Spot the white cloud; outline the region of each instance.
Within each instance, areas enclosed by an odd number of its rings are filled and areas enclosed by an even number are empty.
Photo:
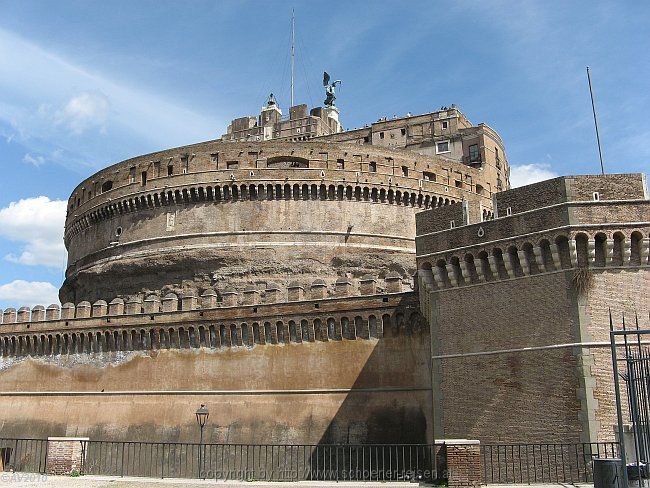
[[[129,152],[129,148],[148,148],[170,147],[218,137],[219,131],[225,127],[225,119],[217,116],[205,115],[185,106],[178,100],[166,95],[156,93],[148,87],[135,86],[124,80],[95,72],[93,67],[75,64],[53,52],[48,46],[40,46],[0,27],[0,130],[4,137],[14,139],[27,148],[31,154],[48,154],[57,149],[66,157],[55,161],[64,165],[77,167],[81,164],[105,164],[111,161],[97,161],[98,158],[111,157],[113,153]],[[98,134],[103,137],[100,144]]]
[[[53,268],[61,268],[64,264],[66,251],[63,242],[63,235],[66,211],[66,201],[52,200],[45,196],[40,196],[35,198],[22,199],[17,202],[11,202],[7,207],[0,209],[0,235],[12,241],[23,243],[22,247],[18,255],[12,253],[5,256],[5,260],[26,265],[41,265]]]
[[[53,303],[59,304],[58,289],[48,282],[30,282],[23,280],[15,280],[6,284],[0,285],[0,301],[9,303],[16,307],[21,306],[27,306],[32,307],[39,304],[46,306]]]
[[[38,167],[45,163],[45,159],[43,156],[39,155],[33,155],[27,152],[23,158],[23,162]]]
[[[559,176],[551,168],[549,164],[539,163],[530,163],[532,164],[514,165],[511,166],[510,181],[512,188],[518,187],[553,178]]]
[[[67,126],[73,134],[80,134],[91,128],[98,127],[105,132],[105,124],[107,120],[110,109],[110,104],[108,99],[104,94],[97,92],[82,92],[69,100],[63,108],[55,113],[55,123]]]

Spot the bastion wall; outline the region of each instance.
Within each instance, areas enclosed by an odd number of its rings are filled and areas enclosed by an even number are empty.
[[[465,212],[461,203],[441,209],[445,219],[457,219],[458,228],[443,229],[441,214],[429,220],[426,213],[419,214],[417,238],[420,304],[432,330],[434,385],[434,427],[436,434],[447,437],[464,436],[487,442],[581,442],[614,441],[616,418],[611,355],[609,345],[610,309],[617,329],[621,327],[624,314],[630,324],[638,314],[640,328],[649,328],[650,278],[650,205],[643,175],[611,175],[558,178],[496,195],[496,219],[488,222],[463,223]]]
[[[306,291],[301,286],[269,290],[263,303],[258,293],[229,291],[221,303],[213,290],[200,297],[168,294],[161,300],[153,295],[144,300],[65,304],[59,312],[55,306],[5,311],[0,329],[0,428],[4,437],[43,437],[55,435],[82,435],[95,439],[170,441],[196,441],[197,430],[193,412],[204,402],[211,412],[205,440],[210,442],[291,444],[427,442],[431,401],[428,329],[418,310],[416,294],[401,291],[398,279],[383,285],[390,291],[376,295],[375,279],[367,279],[357,285],[340,281],[327,299],[325,286],[319,282]]]

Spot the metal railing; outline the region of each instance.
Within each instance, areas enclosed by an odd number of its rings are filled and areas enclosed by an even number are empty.
[[[0,438],[0,472],[5,471],[16,471],[32,473],[44,473],[46,468],[47,448],[47,440],[43,439],[28,439]]]
[[[415,445],[261,445],[133,442],[87,441],[85,445],[83,474],[169,478],[192,478],[277,481],[322,480],[334,481],[339,480],[380,481],[430,479],[435,478],[433,460],[434,446],[425,444]],[[199,464],[203,470],[199,474]]]
[[[556,483],[593,482],[592,462],[594,458],[608,458],[617,457],[619,452],[619,445],[615,442],[601,442],[599,443],[562,443],[540,444],[505,444],[493,445],[487,444],[481,445],[481,451],[483,474],[483,482],[488,483]]]

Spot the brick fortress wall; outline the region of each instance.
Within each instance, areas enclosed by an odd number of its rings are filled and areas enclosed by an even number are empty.
[[[204,402],[212,414],[206,432],[207,442],[294,444],[341,443],[423,443],[430,434],[430,388],[428,331],[412,292],[402,293],[399,276],[384,283],[368,277],[357,284],[340,279],[327,299],[327,288],[319,282],[305,290],[302,286],[268,289],[262,300],[258,291],[229,292],[219,303],[215,292],[205,292],[203,297],[167,295],[161,301],[155,294],[144,300],[67,304],[59,311],[55,306],[5,311],[0,331],[0,402],[3,436],[40,437],[55,435],[81,435],[96,439],[171,441],[196,441],[197,428],[193,413]]]
[[[619,321],[622,313],[632,316],[636,310],[647,327],[650,281],[650,207],[642,174],[560,178],[496,195],[497,219],[487,222],[466,221],[456,229],[442,229],[442,221],[427,222],[427,212],[418,215],[417,244],[421,307],[431,326],[434,351],[435,419],[436,436],[476,438],[484,442],[533,442],[613,440],[615,417],[611,369],[608,308]],[[444,209],[451,216],[466,216],[460,204]]]

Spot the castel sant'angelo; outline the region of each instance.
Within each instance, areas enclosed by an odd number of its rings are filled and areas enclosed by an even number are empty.
[[[638,313],[644,327],[648,325],[650,205],[644,174],[566,176],[511,190],[505,146],[497,132],[486,124],[475,125],[454,105],[421,115],[385,118],[360,129],[344,130],[332,98],[322,107],[292,106],[285,115],[271,95],[258,116],[236,118],[220,139],[138,156],[105,168],[80,183],[70,195],[65,230],[68,264],[59,305],[4,310],[0,329],[0,430],[2,436],[84,435],[92,439],[147,440],[195,440],[194,410],[203,402],[212,412],[205,439],[211,442],[290,444],[347,443],[426,443],[435,438],[461,438],[492,442],[592,441],[613,439],[616,416],[608,342],[608,311]]]

